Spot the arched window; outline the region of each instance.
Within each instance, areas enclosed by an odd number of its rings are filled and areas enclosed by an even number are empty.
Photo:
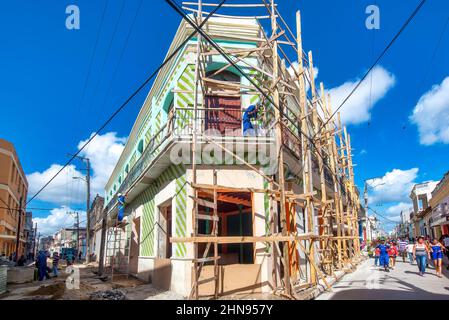
[[[128,163],[125,167],[125,173],[128,174],[129,172],[129,165]]]

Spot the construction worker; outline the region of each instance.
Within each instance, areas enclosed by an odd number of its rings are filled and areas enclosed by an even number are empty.
[[[43,281],[45,278],[49,279],[49,276],[47,270],[47,256],[45,252],[44,251],[40,251],[36,262],[38,269],[38,273],[39,281]]]
[[[117,218],[120,223],[123,220],[125,208],[125,196],[120,193],[118,195],[118,214]]]
[[[377,247],[380,251],[379,262],[380,262],[380,266],[383,267],[386,272],[389,272],[389,251],[390,247],[386,242],[384,238],[383,239],[382,237],[381,242]]]
[[[250,105],[246,110],[243,115],[242,121],[243,123],[243,135],[246,136],[251,136],[255,135],[254,132],[254,128],[250,120],[256,118],[260,108],[263,106],[260,102],[255,105]]]

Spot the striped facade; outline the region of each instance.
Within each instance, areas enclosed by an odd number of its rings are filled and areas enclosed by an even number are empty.
[[[136,207],[143,206],[142,218],[140,252],[139,256],[146,257],[151,257],[155,256],[156,217],[157,211],[155,203],[155,195],[169,182],[176,180],[176,192],[173,199],[174,209],[175,235],[181,237],[186,235],[186,203],[187,199],[186,182],[186,168],[182,165],[177,166],[172,165],[152,183],[148,187],[144,192],[143,192],[133,201],[132,206]],[[186,248],[184,244],[180,243],[176,245],[174,252],[176,257],[185,257],[186,253]]]

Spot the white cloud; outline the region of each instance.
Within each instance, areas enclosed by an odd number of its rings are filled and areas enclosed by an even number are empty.
[[[386,213],[390,216],[395,216],[400,217],[401,212],[406,215],[410,213],[412,210],[413,206],[411,202],[399,202],[398,204],[391,206],[386,210]]]
[[[119,138],[115,132],[110,132],[95,137],[86,148],[81,153],[81,155],[90,159],[92,171],[91,188],[91,196],[94,197],[96,193],[100,194],[104,194],[104,187],[122,151],[127,138]],[[38,195],[36,199],[60,205],[82,204],[85,200],[85,184],[83,180],[74,180],[73,177],[85,177],[84,165],[76,160],[59,174],[43,192]],[[42,172],[37,172],[27,175],[29,186],[29,194],[33,195],[63,166],[59,164],[52,164],[50,167]],[[78,145],[78,149],[86,142],[82,140]]]
[[[79,171],[78,171],[74,165],[69,165],[49,184],[43,192],[38,195],[37,199],[44,201],[60,204],[64,204],[68,205],[72,203],[81,203],[84,196],[84,185],[80,185],[81,181],[77,180],[73,181],[73,177],[84,175]],[[49,168],[42,172],[37,172],[27,175],[27,179],[29,184],[29,195],[32,196],[64,166],[57,164],[52,164]]]
[[[298,72],[298,62],[296,61],[294,61],[290,67],[287,70],[290,74],[292,77],[296,77],[294,70],[297,72]],[[310,79],[309,72],[307,72],[305,73],[308,80],[305,81],[306,91],[309,91],[310,87]],[[319,71],[318,67],[314,66],[313,68],[314,72],[314,75],[315,81],[318,77]]]
[[[85,157],[89,158],[93,169],[93,174],[91,187],[93,197],[96,193],[103,194],[105,185],[111,174],[124,148],[127,139],[118,137],[115,132],[110,132],[103,135],[99,135],[95,137],[81,154]],[[81,141],[78,145],[79,148],[87,141]]]
[[[365,122],[369,120],[371,116],[370,112],[373,106],[384,97],[387,93],[395,84],[395,76],[381,66],[376,66],[353,94],[340,109],[342,122],[345,124],[357,124]],[[333,110],[339,107],[340,105],[353,89],[360,80],[360,78],[354,80],[348,81],[337,87],[333,88],[328,91],[331,95]],[[372,88],[371,85],[371,76],[372,78]]]
[[[408,170],[393,169],[392,171],[386,173],[383,177],[369,181],[370,189],[370,194],[369,201],[371,204],[395,202],[405,202],[409,201],[409,195],[417,177],[419,169],[417,168],[413,168]]]
[[[431,145],[438,142],[449,144],[449,77],[447,77],[440,83],[442,84],[435,85],[420,98],[414,109],[413,113],[410,117],[411,122],[418,126],[419,135],[421,144],[426,145]]]
[[[68,214],[75,211],[71,208],[64,206],[59,207],[61,208],[56,208],[50,211],[50,213],[47,217],[43,218],[33,218],[33,224],[37,223],[38,232],[42,235],[52,235],[62,228],[72,228],[76,221],[75,214]],[[84,211],[79,211],[79,217],[80,225],[81,227],[85,226],[86,215]]]

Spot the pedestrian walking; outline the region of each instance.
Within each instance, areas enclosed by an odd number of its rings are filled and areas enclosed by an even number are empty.
[[[379,266],[380,250],[377,246],[374,251],[374,263],[376,267]]]
[[[398,249],[400,256],[401,254],[402,260],[405,264],[407,256],[407,252],[406,248],[409,242],[404,239],[400,239],[398,242]]]
[[[442,242],[445,247],[446,250],[445,251],[446,255],[449,261],[449,235],[447,234],[446,233],[443,237]],[[448,263],[447,269],[449,270],[449,265]]]
[[[398,254],[398,248],[397,248],[395,243],[393,242],[391,242],[390,247],[388,250],[389,260],[389,264],[392,270],[393,269],[394,269],[396,261],[396,258]]]
[[[429,249],[424,241],[424,237],[420,236],[419,238],[418,236],[418,242],[414,245],[413,252],[414,259],[418,262],[417,263],[419,271],[419,275],[423,276],[425,272],[427,264],[427,259],[431,260],[430,259],[430,253]]]
[[[54,252],[53,255],[53,259],[52,263],[53,267],[53,273],[54,277],[58,277],[58,266],[60,258],[58,252]]]
[[[431,249],[430,247],[431,252],[431,256],[435,267],[436,273],[437,276],[441,278],[442,276],[442,267],[443,251],[446,250],[444,246],[435,239],[433,239],[432,242]]]
[[[38,269],[38,273],[39,281],[43,281],[45,277],[46,278],[48,279],[49,277],[47,270],[47,256],[45,252],[44,251],[40,251],[36,262]]]
[[[407,244],[406,249],[406,250],[410,264],[414,265],[413,264],[414,260],[413,251],[414,247],[414,243],[412,240],[412,242]]]
[[[387,244],[386,243],[385,239],[382,239],[380,244],[376,247],[380,249],[379,263],[380,261],[380,266],[383,267],[386,272],[389,272],[389,256],[388,251],[390,248],[391,247]]]

